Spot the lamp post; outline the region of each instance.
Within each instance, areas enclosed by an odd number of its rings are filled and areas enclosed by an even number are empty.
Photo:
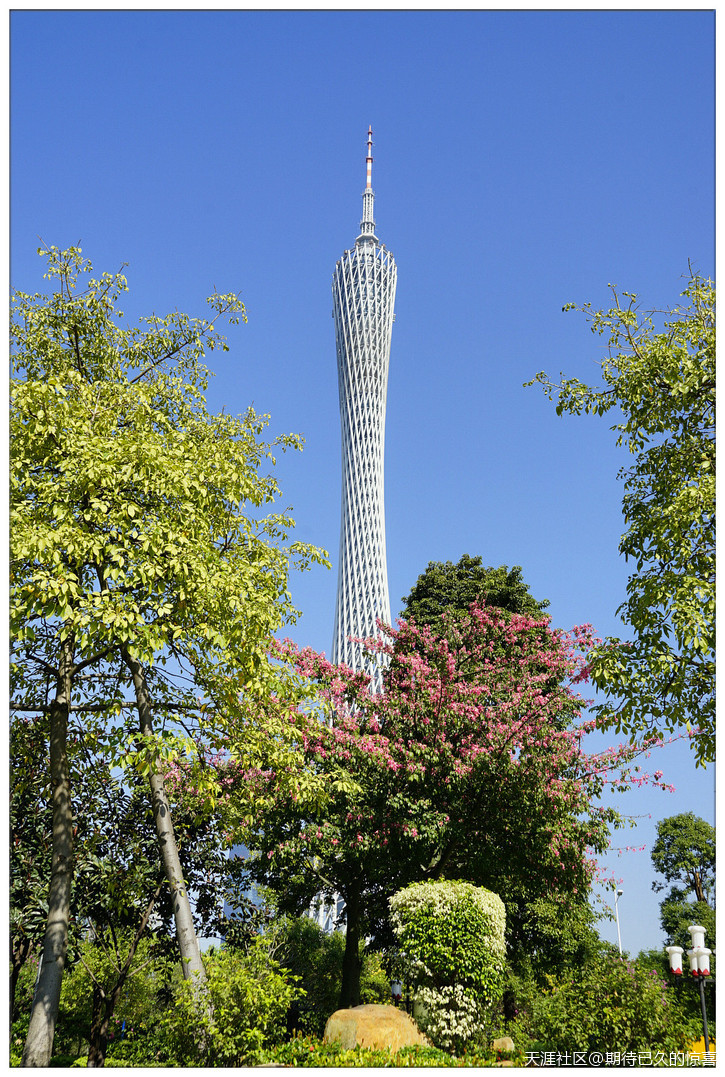
[[[705,928],[700,925],[692,925],[687,928],[692,938],[692,948],[687,951],[687,955],[690,965],[690,970],[699,991],[703,1024],[705,1051],[709,1054],[709,1041],[704,986],[705,978],[710,977],[710,956],[712,951],[704,946]],[[682,961],[683,947],[673,945],[665,948],[669,956],[671,972],[676,976],[682,976]]]
[[[622,956],[622,948],[621,941],[620,924],[618,910],[618,902],[623,893],[623,889],[617,889],[615,901],[615,913],[617,928],[618,946],[620,957]]]

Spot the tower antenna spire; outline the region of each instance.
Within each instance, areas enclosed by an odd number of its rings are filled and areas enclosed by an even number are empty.
[[[372,187],[371,177],[373,157],[372,156],[372,127],[369,125],[367,144],[367,155],[366,159],[367,175],[366,189],[371,189]]]
[[[373,242],[377,245],[377,240],[375,236],[374,207],[374,193],[372,187],[372,128],[370,125],[368,131],[366,164],[367,176],[366,187],[363,193],[363,213],[361,223],[361,232],[356,241],[357,243],[364,242],[368,243]]]

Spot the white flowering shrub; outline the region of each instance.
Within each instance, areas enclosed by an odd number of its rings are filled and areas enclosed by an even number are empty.
[[[475,992],[459,984],[437,988],[418,986],[415,992],[416,1009],[414,1015],[420,1028],[436,1047],[454,1054],[475,1043],[481,1043],[486,1022],[485,1008]]]
[[[468,883],[452,881],[436,881],[414,884],[396,893],[390,900],[391,922],[399,948],[406,978],[414,987],[418,1023],[435,1045],[447,1050],[459,1049],[479,1038],[502,993],[505,956],[505,911],[503,903],[497,895]]]

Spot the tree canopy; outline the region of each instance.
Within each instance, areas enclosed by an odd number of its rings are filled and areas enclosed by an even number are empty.
[[[633,737],[656,730],[692,729],[696,760],[702,764],[714,760],[715,542],[715,293],[712,283],[693,272],[682,294],[684,302],[673,309],[642,311],[634,294],[612,290],[615,306],[595,312],[588,303],[582,308],[595,334],[608,336],[608,350],[601,362],[602,384],[593,388],[572,377],[555,384],[543,371],[536,376],[560,414],[619,414],[612,428],[635,459],[618,474],[624,485],[623,512],[626,528],[619,549],[635,567],[627,583],[627,597],[617,611],[634,636],[631,642],[609,637],[591,656],[591,677],[606,699],[596,707],[600,728],[613,728]]]
[[[510,571],[505,564],[497,568],[483,566],[481,556],[472,557],[464,553],[458,562],[430,562],[403,602],[402,616],[421,627],[439,624],[443,614],[467,614],[474,603],[491,606],[514,613],[538,616],[549,606],[548,600],[536,601],[523,579],[521,566],[514,566]]]
[[[704,820],[689,812],[662,819],[657,826],[657,838],[651,850],[652,865],[665,881],[655,880],[652,885],[655,891],[662,892],[669,884],[669,889],[661,903],[661,925],[669,940],[689,948],[691,941],[687,928],[689,924],[700,923],[707,929],[707,946],[715,947],[715,913],[714,902],[716,867],[716,828]]]
[[[96,276],[78,248],[41,250],[54,289],[50,295],[14,293],[11,326],[11,684],[13,708],[49,716],[50,794],[53,806],[53,841],[45,952],[26,1050],[26,1064],[48,1064],[66,951],[73,858],[73,825],[68,732],[75,726],[94,750],[104,749],[107,763],[130,765],[149,780],[161,851],[174,902],[185,974],[204,978],[163,780],[163,765],[178,755],[199,758],[198,743],[211,743],[223,731],[226,752],[249,758],[262,734],[248,727],[244,745],[236,738],[233,712],[242,697],[282,689],[285,671],[268,657],[269,637],[296,616],[288,591],[289,571],[326,558],[310,544],[289,543],[290,515],[269,510],[279,493],[273,469],[276,449],[300,448],[300,439],[290,434],[265,443],[266,416],[209,414],[204,397],[208,376],[204,351],[227,347],[214,325],[222,317],[234,323],[245,315],[237,295],[211,295],[211,319],[196,319],[180,313],[143,319],[138,327],[128,327],[117,305],[128,286],[121,273]],[[197,779],[212,800],[221,792],[208,767]],[[125,720],[130,689],[139,713],[135,728]],[[281,727],[273,740],[283,754],[287,741]]]
[[[622,770],[634,749],[588,756],[580,742],[593,723],[576,719],[580,701],[576,689],[591,642],[587,629],[566,633],[550,629],[548,620],[474,605],[467,615],[455,618],[442,633],[404,621],[383,646],[368,640],[371,651],[383,647],[394,658],[386,671],[383,694],[370,695],[367,675],[331,665],[322,655],[288,646],[286,652],[327,701],[326,721],[302,712],[289,719],[297,727],[307,766],[324,780],[328,798],[315,812],[283,793],[272,768],[248,776],[246,785],[258,794],[257,824],[247,844],[259,854],[248,863],[255,881],[273,888],[284,911],[302,912],[317,893],[343,895],[348,946],[340,1005],[356,1004],[357,941],[365,936],[387,941],[387,898],[404,884],[427,879],[460,878],[498,892],[507,906],[508,940],[514,954],[555,942],[550,931],[538,934],[539,915],[548,916],[536,903],[557,902],[568,914],[579,902],[586,904],[594,865],[590,853],[605,850],[617,813],[596,803],[605,782],[626,783]]]

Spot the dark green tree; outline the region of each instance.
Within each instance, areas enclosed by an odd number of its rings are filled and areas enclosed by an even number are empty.
[[[431,561],[409,593],[403,600],[404,604],[401,616],[421,627],[438,625],[443,614],[467,614],[474,603],[491,606],[513,613],[538,616],[549,606],[548,600],[538,601],[531,595],[528,585],[523,580],[521,566],[515,566],[509,570],[505,564],[497,568],[483,566],[481,556],[474,557],[464,554],[457,563]]]
[[[689,924],[698,923],[705,927],[707,934],[706,943],[711,949],[715,949],[715,912],[714,903],[716,864],[716,828],[690,811],[661,820],[657,827],[657,837],[651,852],[652,865],[665,881],[656,880],[652,885],[655,892],[662,892],[669,884],[669,889],[661,903],[661,925],[669,941],[687,948],[691,947],[691,939],[687,929]]]
[[[484,566],[481,556],[463,555],[457,563],[431,561],[404,600],[403,617],[412,621],[419,627],[428,627],[437,635],[444,631],[444,622],[451,623],[467,616],[473,604],[496,608],[505,612],[542,619],[550,601],[535,599],[523,577],[522,566]],[[584,892],[577,901],[571,894],[565,906],[558,900],[532,894],[529,903],[521,902],[515,910],[509,906],[509,937],[517,937],[514,951],[516,966],[527,971],[527,954],[537,953],[536,975],[544,976],[580,959],[596,938],[594,913]],[[556,693],[559,686],[553,683],[548,688]],[[567,712],[564,724],[574,715]],[[401,647],[398,639],[395,650]]]

